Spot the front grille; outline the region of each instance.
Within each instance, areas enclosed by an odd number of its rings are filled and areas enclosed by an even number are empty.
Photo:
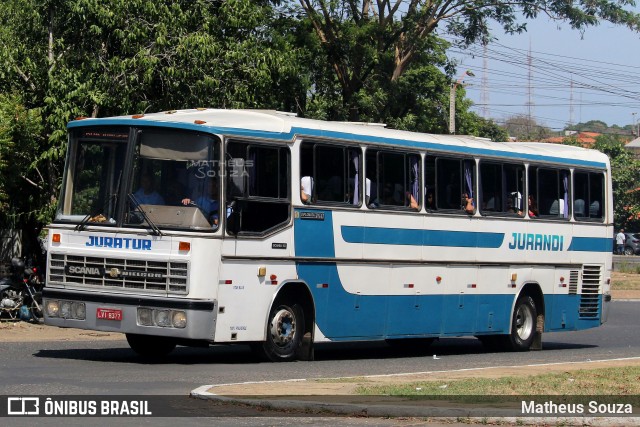
[[[602,280],[602,265],[583,265],[582,278],[581,294],[579,313],[579,318],[598,318],[600,313],[600,288]]]
[[[160,261],[94,257],[58,254],[52,253],[49,264],[49,282],[67,285],[76,285],[97,288],[116,288],[154,292],[188,294],[188,264],[184,262],[168,261],[170,262]]]

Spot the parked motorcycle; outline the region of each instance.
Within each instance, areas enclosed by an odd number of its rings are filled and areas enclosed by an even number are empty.
[[[12,319],[20,318],[24,320],[31,320],[36,322],[40,322],[43,316],[42,295],[42,289],[44,284],[37,267],[25,267],[25,261],[19,258],[13,258],[11,262],[11,272],[10,276],[0,280],[0,314],[6,315]]]

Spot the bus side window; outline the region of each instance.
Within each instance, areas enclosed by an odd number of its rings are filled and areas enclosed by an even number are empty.
[[[317,203],[347,204],[359,207],[362,199],[361,178],[361,149],[353,147],[346,147],[342,145],[324,144],[312,142],[302,142],[300,152],[301,202],[306,204]]]
[[[602,173],[598,173],[582,171],[575,171],[573,177],[573,192],[574,196],[573,205],[574,218],[578,221],[587,220],[602,220],[602,212],[601,208],[604,199],[603,190],[604,177]]]
[[[405,153],[373,150],[367,150],[366,160],[367,164],[367,177],[369,189],[370,208],[407,208],[415,210],[419,209],[421,199],[420,182],[420,159],[418,155]]]

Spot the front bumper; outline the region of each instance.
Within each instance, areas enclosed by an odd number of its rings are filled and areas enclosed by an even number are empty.
[[[217,302],[213,300],[195,300],[191,299],[145,296],[133,296],[129,295],[91,292],[89,293],[72,290],[44,288],[43,293],[43,301],[45,324],[60,327],[69,327],[101,331],[172,337],[184,339],[204,340],[213,342],[215,337],[216,315]],[[139,307],[158,309],[180,310],[187,314],[187,323],[185,328],[150,326],[139,325],[137,313]],[[48,300],[79,302],[85,303],[85,320],[49,316],[46,309]],[[98,308],[105,309],[122,310],[122,320],[97,319]]]

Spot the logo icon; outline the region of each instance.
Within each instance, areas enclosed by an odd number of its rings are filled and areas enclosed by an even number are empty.
[[[39,404],[39,397],[8,397],[7,404],[7,415],[39,415],[40,411]]]

